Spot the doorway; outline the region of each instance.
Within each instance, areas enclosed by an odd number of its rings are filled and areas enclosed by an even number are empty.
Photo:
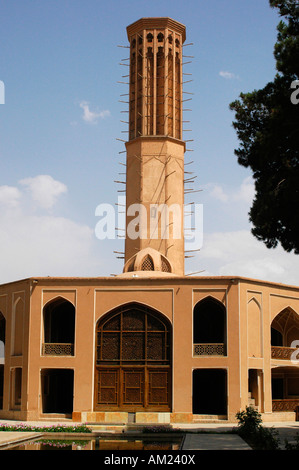
[[[41,374],[42,400],[42,413],[47,414],[71,414],[73,410],[73,391],[74,373],[72,369],[42,369]]]
[[[224,369],[197,369],[193,371],[193,414],[202,414],[223,415],[227,415],[227,371]]]
[[[147,411],[171,411],[171,325],[165,317],[152,309],[139,304],[134,303],[119,308],[107,315],[97,323],[96,335],[97,341],[96,350],[95,389],[95,410]]]

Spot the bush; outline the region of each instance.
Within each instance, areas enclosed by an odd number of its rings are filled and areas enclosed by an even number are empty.
[[[236,416],[239,422],[239,433],[245,435],[249,436],[252,434],[256,433],[258,429],[262,422],[261,414],[255,409],[252,407],[246,407],[245,411],[237,412]]]
[[[272,428],[267,428],[260,426],[257,431],[256,435],[254,436],[253,447],[257,450],[278,450],[279,446],[278,431]]]
[[[236,417],[239,422],[238,434],[252,447],[256,450],[279,450],[279,445],[278,432],[272,428],[264,428],[262,425],[262,421],[261,414],[257,410],[252,407],[246,407],[245,411],[237,412]]]

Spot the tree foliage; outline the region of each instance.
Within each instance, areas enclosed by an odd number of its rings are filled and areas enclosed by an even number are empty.
[[[270,6],[277,9],[282,18],[277,27],[277,41],[274,47],[274,54],[277,72],[273,80],[262,89],[247,93],[241,93],[239,99],[231,103],[230,107],[235,113],[235,121],[233,122],[240,144],[239,148],[234,151],[240,165],[251,168],[255,184],[255,197],[249,213],[249,218],[253,225],[252,232],[256,238],[264,242],[268,248],[275,248],[279,242],[285,250],[289,252],[299,253],[299,218],[298,214],[299,204],[299,104],[295,105],[291,98],[294,86],[299,79],[299,0],[270,0]]]

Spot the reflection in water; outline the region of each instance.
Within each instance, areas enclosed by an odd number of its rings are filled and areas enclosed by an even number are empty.
[[[10,450],[103,450],[107,451],[114,450],[151,450],[179,450],[182,438],[183,437],[163,438],[156,436],[153,438],[136,438],[132,439],[120,438],[102,438],[78,439],[66,439],[50,438],[42,439],[38,438],[37,440],[27,442],[10,448]]]

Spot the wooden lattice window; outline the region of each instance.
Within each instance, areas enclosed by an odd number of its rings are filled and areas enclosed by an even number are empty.
[[[126,364],[130,363],[141,364],[153,363],[160,364],[169,364],[169,332],[167,326],[158,318],[136,307],[130,308],[114,315],[98,327],[97,332],[97,364]]]
[[[141,410],[171,410],[171,370],[170,325],[155,312],[145,307],[135,304],[131,304],[112,313],[98,323],[96,333],[97,342],[96,347],[95,405],[98,410],[108,409]]]
[[[162,273],[163,272],[171,272],[171,268],[169,263],[166,259],[162,257],[161,262]]]
[[[154,264],[152,258],[150,256],[146,256],[143,260],[142,262],[141,269],[143,271],[154,271]]]

